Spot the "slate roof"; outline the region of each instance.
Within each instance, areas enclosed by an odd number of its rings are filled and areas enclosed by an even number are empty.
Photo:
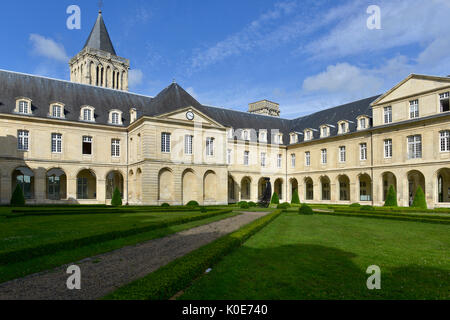
[[[355,122],[350,124],[351,132],[356,131],[356,117],[363,114],[373,116],[370,105],[378,96],[373,97],[318,112],[311,115],[292,120],[275,117],[253,114],[222,108],[203,105],[195,99],[175,82],[163,90],[155,97],[145,96],[132,93],[48,78],[0,70],[0,113],[13,113],[15,106],[16,97],[26,97],[32,100],[32,112],[34,117],[48,118],[50,103],[59,102],[65,104],[65,117],[67,121],[79,121],[81,106],[88,105],[95,108],[95,119],[97,124],[108,124],[109,112],[114,109],[122,110],[124,127],[129,125],[129,110],[134,107],[138,113],[138,117],[145,116],[153,117],[191,106],[195,108],[224,126],[239,129],[253,129],[257,132],[261,129],[273,130],[277,129],[283,133],[284,144],[289,144],[289,133],[294,132],[301,132],[308,127],[317,129],[324,124],[330,124],[336,126],[331,132],[332,136],[337,134],[337,123],[341,120],[349,120]],[[255,134],[251,140],[256,140]],[[300,134],[299,141],[303,139]],[[319,138],[316,133],[315,138]]]
[[[104,22],[101,11],[100,10],[98,17],[94,26],[88,38],[84,47],[85,48],[87,47],[104,51],[116,56],[117,55]]]

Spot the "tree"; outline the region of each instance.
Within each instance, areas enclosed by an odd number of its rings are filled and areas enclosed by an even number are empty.
[[[300,204],[300,201],[298,191],[296,188],[293,192],[292,197],[291,204]]]
[[[11,206],[24,206],[25,204],[25,200],[22,188],[21,187],[18,183],[12,195],[10,203]]]
[[[274,192],[271,200],[271,204],[280,204],[279,199],[279,197],[277,193],[275,192]]]
[[[398,207],[397,199],[397,195],[393,185],[391,185],[388,192],[387,197],[386,195],[385,207]]]
[[[412,207],[424,209],[427,209],[427,205],[424,192],[423,191],[421,187],[419,186],[417,189],[412,206]]]
[[[121,194],[118,188],[116,187],[114,191],[113,196],[111,203],[112,206],[122,206],[122,201]]]

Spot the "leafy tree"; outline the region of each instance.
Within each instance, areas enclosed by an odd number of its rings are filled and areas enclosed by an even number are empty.
[[[299,194],[298,193],[298,189],[295,189],[293,192],[291,203],[292,204],[300,204]]]
[[[25,199],[22,188],[21,187],[18,183],[12,195],[10,203],[11,206],[24,206],[25,204]]]
[[[416,192],[412,206],[412,207],[424,209],[427,209],[427,205],[424,192],[422,188],[419,186]]]
[[[393,185],[391,185],[388,192],[387,197],[386,195],[385,207],[398,207],[397,199],[397,195]]]
[[[114,191],[111,203],[112,206],[122,206],[122,201],[121,194],[118,188],[116,187]]]
[[[277,193],[275,192],[274,192],[271,200],[271,204],[278,204],[276,205],[280,204],[279,199],[279,197]]]

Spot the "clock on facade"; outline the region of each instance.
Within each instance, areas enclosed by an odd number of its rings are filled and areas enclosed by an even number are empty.
[[[193,120],[195,116],[193,112],[190,111],[186,113],[186,118],[189,120]]]

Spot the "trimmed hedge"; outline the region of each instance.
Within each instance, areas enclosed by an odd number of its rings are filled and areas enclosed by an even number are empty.
[[[13,193],[10,201],[10,205],[13,206],[24,206],[26,202],[24,196],[23,191],[19,184],[17,184],[15,189]]]
[[[191,207],[198,207],[199,205],[200,204],[196,201],[189,201],[186,205],[186,206]]]
[[[281,209],[285,210],[291,207],[291,205],[289,203],[285,202],[286,203],[279,204],[277,207],[277,209]]]
[[[270,204],[278,204],[276,205],[280,204],[279,199],[279,197],[277,193],[275,192],[274,191]]]
[[[275,219],[282,213],[280,209],[241,228],[235,232],[220,238],[215,241],[171,262],[154,272],[119,289],[103,298],[106,300],[168,300],[178,292],[188,287],[192,281],[202,275],[206,269],[212,267],[223,257],[242,245],[247,240]]]
[[[299,209],[299,214],[306,215],[313,215],[314,213],[313,209],[308,205],[306,204],[302,204],[302,205]]]
[[[385,204],[384,206],[387,207],[398,207],[397,198],[397,194],[392,184],[389,189],[388,193],[386,197]]]
[[[232,212],[231,208],[222,210],[214,211],[204,214],[198,214],[186,217],[178,217],[167,221],[151,223],[145,226],[125,230],[113,231],[101,234],[86,237],[77,239],[73,239],[54,243],[43,244],[38,246],[8,252],[0,254],[0,265],[8,264],[18,262],[26,261],[36,257],[48,255],[60,251],[73,249],[95,243],[103,242],[147,232],[158,229],[200,220]]]
[[[240,202],[239,207],[239,208],[244,209],[249,209],[250,207],[249,203],[248,203],[244,201],[245,202]]]
[[[298,189],[295,189],[292,195],[291,205],[292,204],[298,204],[296,205],[300,204],[299,194],[298,193]]]
[[[349,206],[351,208],[357,208],[361,207],[361,204],[358,203],[354,203]]]
[[[416,192],[413,203],[411,207],[425,209],[429,208],[427,206],[425,195],[422,188],[419,186]]]
[[[170,204],[166,203],[164,203],[160,206],[166,208],[170,207]]]
[[[367,205],[363,205],[365,206],[361,206],[360,209],[362,211],[375,211],[375,208],[373,206]]]

